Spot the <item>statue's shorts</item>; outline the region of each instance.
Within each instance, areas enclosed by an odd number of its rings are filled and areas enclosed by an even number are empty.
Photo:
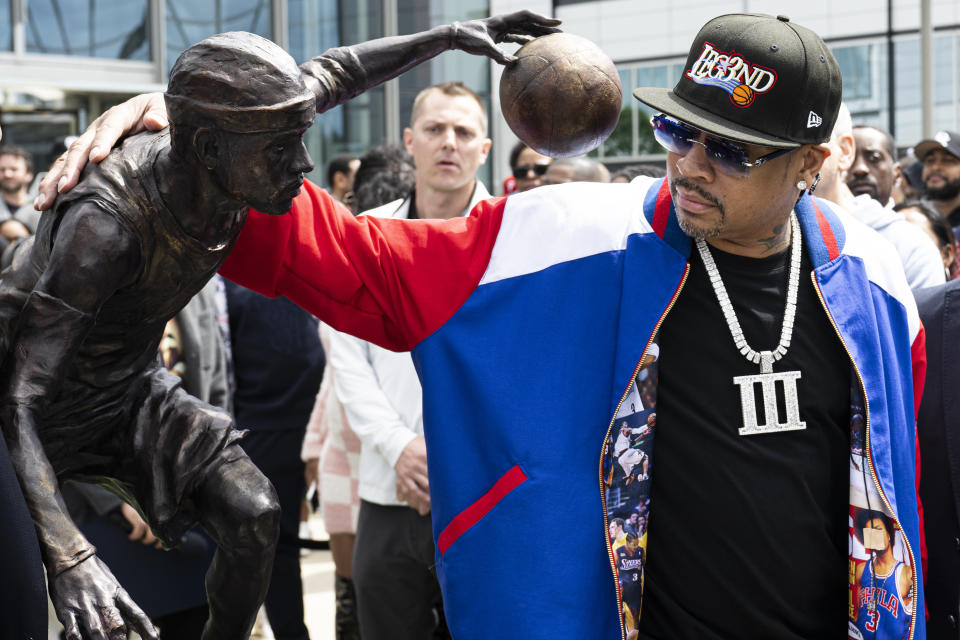
[[[60,480],[72,479],[102,485],[138,508],[156,536],[168,546],[175,546],[181,538],[198,520],[195,499],[196,488],[213,469],[247,457],[238,443],[244,433],[235,428],[231,415],[192,396],[181,388],[179,378],[157,365],[108,389],[68,380],[51,410],[42,417],[41,438],[46,454]]]

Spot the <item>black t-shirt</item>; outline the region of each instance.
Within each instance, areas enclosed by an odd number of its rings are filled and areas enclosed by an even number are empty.
[[[639,637],[675,640],[770,638],[781,640],[845,637],[847,611],[848,475],[851,372],[849,360],[813,288],[809,257],[803,253],[795,325],[787,355],[773,366],[774,372],[799,370],[803,375],[797,382],[801,420],[806,421],[806,430],[744,436],[737,434],[743,423],[739,388],[731,381],[734,376],[760,374],[760,369],[737,351],[699,254],[694,247],[688,281],[661,329],[656,439],[654,443],[645,596]],[[775,349],[779,341],[789,272],[789,250],[767,258],[753,259],[711,250],[749,345],[758,351]],[[782,390],[778,390],[780,412],[785,413]]]

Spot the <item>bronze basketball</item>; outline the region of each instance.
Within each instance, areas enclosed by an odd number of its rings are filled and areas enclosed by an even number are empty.
[[[517,51],[517,62],[505,68],[500,81],[500,101],[502,113],[513,132],[532,149],[552,157],[570,157],[584,154],[599,146],[616,128],[622,105],[622,89],[618,73],[611,59],[595,44],[582,37],[566,33],[555,33],[532,40]]]

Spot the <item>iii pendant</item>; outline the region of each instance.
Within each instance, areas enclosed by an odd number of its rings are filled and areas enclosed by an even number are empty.
[[[772,367],[774,359],[771,351],[760,352],[761,374],[738,376],[733,378],[733,383],[740,387],[743,426],[737,432],[742,436],[775,433],[806,429],[806,423],[800,419],[796,381],[801,377],[801,371],[791,371],[774,373]],[[756,408],[755,390],[757,382],[761,386],[763,402],[764,424],[759,424]],[[777,399],[777,383],[782,384],[785,407],[785,421],[781,422]]]
[[[773,373],[773,364],[785,356],[790,345],[796,309],[801,258],[801,241],[799,224],[794,213],[791,213],[791,252],[789,276],[783,323],[779,342],[775,349],[757,352],[747,342],[714,260],[705,241],[698,238],[696,244],[737,349],[750,361],[761,366],[761,374],[733,377],[733,383],[740,388],[743,425],[738,431],[740,436],[775,433],[806,429],[806,423],[800,419],[798,397],[796,381],[802,376],[800,371]],[[756,407],[755,386],[758,382],[761,386],[763,402],[764,424],[759,424]],[[780,422],[777,400],[777,383],[782,384],[786,410],[784,422]]]

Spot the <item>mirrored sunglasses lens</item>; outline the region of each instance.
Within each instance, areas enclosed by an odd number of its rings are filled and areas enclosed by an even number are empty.
[[[682,155],[688,154],[694,143],[691,141],[700,137],[701,131],[684,123],[671,120],[661,115],[653,118],[652,123],[655,139],[668,151]],[[706,135],[704,145],[708,157],[720,171],[728,175],[737,176],[743,176],[747,175],[749,168],[743,164],[749,159],[744,150],[721,140]]]
[[[661,117],[657,117],[652,121],[653,127],[654,135],[659,144],[669,151],[675,153],[683,155],[689,152],[692,146],[690,139],[690,131],[678,123]]]
[[[747,159],[746,153],[742,150],[716,139],[708,137],[706,140],[705,145],[708,156],[721,171],[729,175],[738,176],[742,176],[747,175],[749,168],[743,164]]]

